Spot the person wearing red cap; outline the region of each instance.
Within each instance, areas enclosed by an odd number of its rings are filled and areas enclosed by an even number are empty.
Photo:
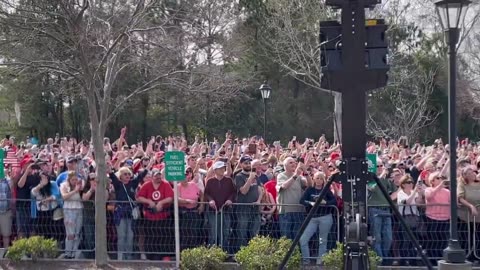
[[[340,154],[337,152],[332,152],[330,155],[330,160],[331,162],[335,162],[336,160],[340,159]]]

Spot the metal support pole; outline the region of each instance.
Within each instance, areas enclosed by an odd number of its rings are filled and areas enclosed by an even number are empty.
[[[267,99],[265,98],[263,98],[264,106],[264,123],[263,138],[264,142],[266,142],[266,138],[267,122]]]
[[[325,184],[321,192],[316,200],[316,201],[307,215],[302,224],[302,225],[296,235],[290,248],[280,264],[278,269],[281,270],[285,269],[287,263],[293,253],[299,242],[301,236],[315,213],[320,206],[322,201],[325,197],[327,193],[330,189],[330,187],[333,181],[333,178],[330,178]]]
[[[391,199],[389,194],[387,190],[378,177],[374,176],[373,178],[378,186],[380,190],[385,197],[394,215],[398,220],[405,231],[414,245],[414,247],[424,263],[429,270],[433,270],[433,267],[425,252],[420,245],[418,241],[410,228],[406,223],[395,204]]]
[[[449,263],[465,263],[466,258],[465,251],[460,246],[458,239],[457,208],[458,210],[457,199],[457,168],[456,164],[457,156],[456,152],[457,146],[456,137],[457,139],[456,130],[456,46],[459,36],[459,28],[451,28],[446,31],[446,39],[448,47],[449,64],[448,69],[449,74],[448,79],[448,109],[450,160],[450,209],[451,213],[450,224],[450,237],[447,248],[445,249],[443,253],[445,261]]]

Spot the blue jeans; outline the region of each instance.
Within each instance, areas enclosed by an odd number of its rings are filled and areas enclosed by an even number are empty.
[[[255,237],[259,233],[261,225],[261,216],[259,211],[259,207],[257,205],[251,206],[243,206],[243,205],[236,208],[235,212],[237,217],[237,235],[239,239],[239,246],[246,246],[251,238]]]
[[[285,236],[289,239],[293,240],[299,230],[304,219],[304,213],[302,212],[292,212],[288,213],[280,214],[279,217],[280,228],[281,236]]]
[[[84,256],[88,259],[94,259],[95,239],[95,220],[94,215],[90,212],[85,211],[83,215],[83,246],[85,250],[84,252]]]
[[[30,208],[30,201],[26,202],[28,203],[21,202],[17,202],[16,213],[16,221],[17,233],[19,236],[27,238],[31,236],[33,230],[32,225],[31,213]]]
[[[128,218],[122,218],[120,221],[119,225],[116,226],[117,232],[117,249],[119,256],[125,255],[123,258],[128,260],[131,259],[132,254],[131,253],[133,250],[133,239],[134,237],[132,227],[132,219]]]
[[[333,223],[333,218],[331,214],[328,215],[312,218],[308,224],[300,239],[300,245],[302,256],[305,260],[311,259],[310,258],[309,242],[312,236],[316,233],[318,228],[319,233],[319,237],[318,258],[321,258],[326,253],[327,249],[328,237],[332,227]]]
[[[223,247],[225,250],[228,246],[228,237],[230,233],[231,225],[231,211],[223,209],[222,212],[208,211],[207,215],[209,227],[209,238],[208,243],[210,246],[215,245]]]
[[[388,208],[380,208],[371,207],[369,210],[369,220],[371,232],[375,239],[374,244],[374,249],[378,256],[382,258],[388,257],[389,255],[393,240],[392,225],[392,219],[390,211]]]
[[[80,241],[80,234],[82,229],[83,215],[83,209],[70,209],[66,208],[62,211],[64,211],[64,221],[65,229],[66,233],[65,246],[66,255],[69,256],[74,257],[76,252],[77,252],[79,247]]]

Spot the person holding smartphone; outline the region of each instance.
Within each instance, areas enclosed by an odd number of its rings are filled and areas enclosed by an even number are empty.
[[[308,182],[306,178],[302,176],[303,174],[303,164],[297,164],[296,160],[290,157],[285,159],[283,164],[285,171],[278,175],[276,188],[277,192],[277,200],[279,212],[279,219],[281,236],[284,236],[290,239],[293,239],[298,231],[304,218],[305,213],[305,209],[303,205],[298,205],[303,193],[303,189],[308,186]]]
[[[261,214],[258,205],[260,203],[262,195],[262,190],[260,187],[260,183],[258,178],[256,169],[260,165],[260,161],[257,160],[252,162],[252,158],[245,156],[240,159],[240,166],[243,170],[236,175],[234,181],[237,192],[237,202],[240,204],[235,206],[235,211],[237,218],[237,228],[238,230],[239,246],[246,246],[251,238],[259,233],[261,225]]]
[[[426,188],[425,191],[426,209],[425,209],[428,239],[431,239],[426,244],[427,253],[430,258],[437,258],[442,256],[443,250],[448,246],[448,238],[449,222],[451,217],[450,208],[450,190],[446,188],[447,178],[443,176],[438,172],[434,172],[429,175],[429,182],[431,186]],[[432,260],[432,264],[436,265],[436,260]]]

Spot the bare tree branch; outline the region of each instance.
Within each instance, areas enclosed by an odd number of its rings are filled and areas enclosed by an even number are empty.
[[[367,129],[370,134],[377,136],[387,136],[395,138],[402,136],[407,136],[410,140],[417,139],[422,130],[434,123],[442,112],[441,110],[431,108],[429,104],[430,98],[435,88],[435,77],[437,73],[436,69],[424,72],[413,64],[406,66],[396,67],[389,86],[382,92],[377,92],[378,96],[374,93],[370,100],[371,109],[367,121]],[[384,110],[373,110],[372,98],[387,106]]]

